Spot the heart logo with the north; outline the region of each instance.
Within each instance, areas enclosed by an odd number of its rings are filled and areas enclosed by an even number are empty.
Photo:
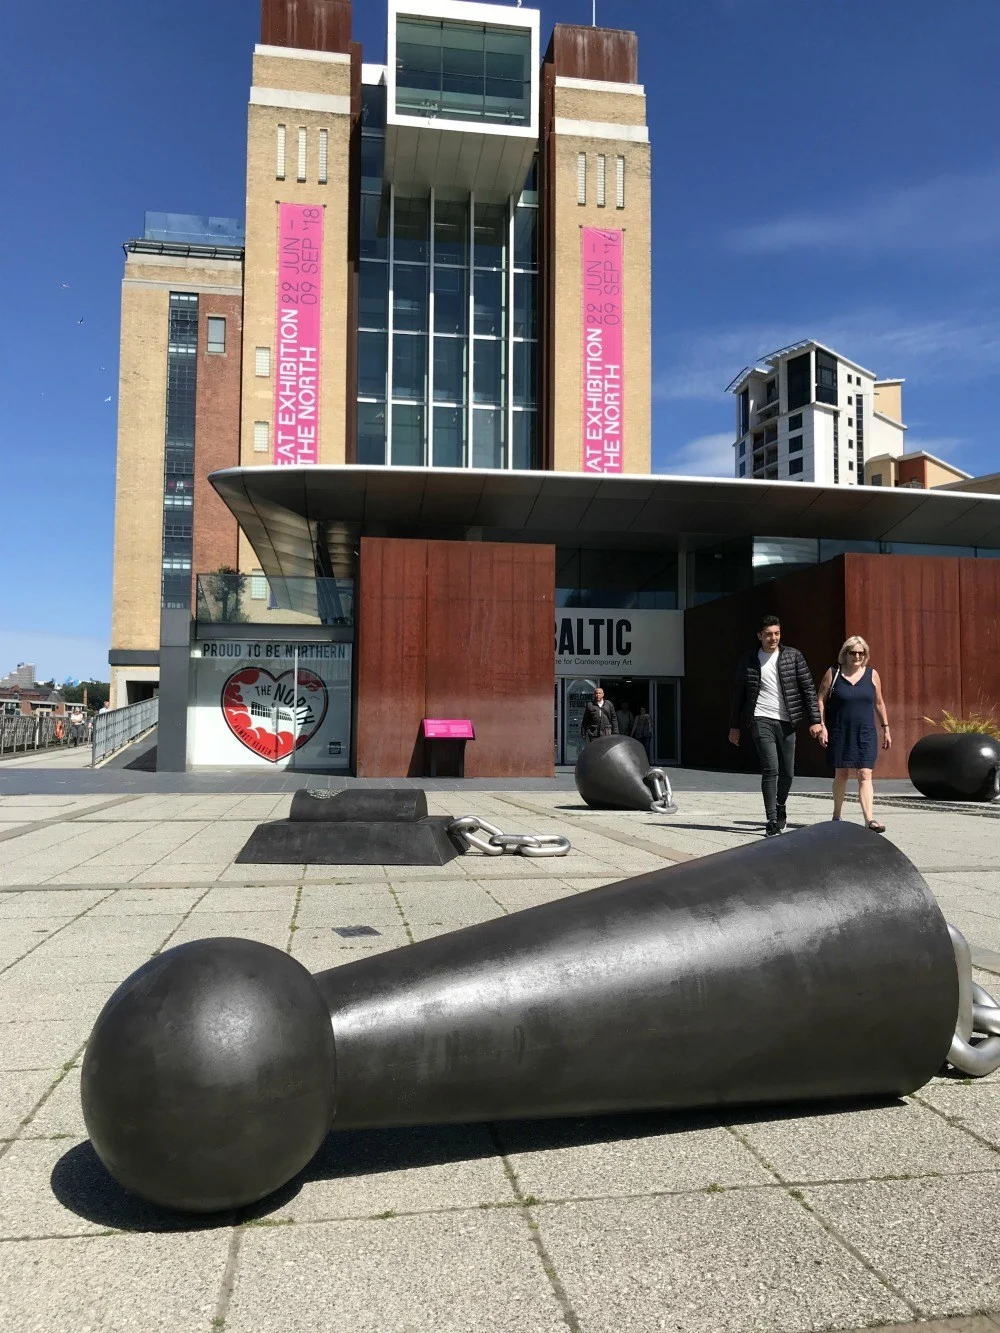
[[[230,676],[223,686],[222,707],[226,722],[233,735],[247,748],[269,762],[276,763],[289,756],[294,749],[301,749],[319,730],[327,713],[328,695],[324,681],[309,670],[299,668],[296,692],[294,671],[289,670],[276,676],[264,668],[244,668]]]

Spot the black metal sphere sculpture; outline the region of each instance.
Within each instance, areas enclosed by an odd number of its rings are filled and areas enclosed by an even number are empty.
[[[675,812],[668,782],[661,769],[652,768],[643,745],[632,737],[611,734],[586,744],[576,763],[574,777],[578,792],[588,806],[599,809],[620,809],[657,810],[663,813]]]
[[[974,733],[943,733],[924,736],[913,747],[908,758],[908,771],[911,782],[926,797],[937,800],[988,801],[1000,799],[1000,743],[987,735]]]
[[[82,1073],[82,1101],[87,1129],[98,1156],[119,1184],[154,1203],[177,1210],[207,1212],[228,1209],[258,1200],[287,1182],[312,1158],[330,1127],[334,1111],[335,1055],[329,1010],[310,972],[287,954],[264,944],[236,938],[213,938],[180,945],[149,961],[118,988],[99,1016],[86,1051]]]

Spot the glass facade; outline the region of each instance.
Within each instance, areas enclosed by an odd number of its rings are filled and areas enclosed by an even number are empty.
[[[400,17],[396,27],[396,112],[402,115],[428,117],[468,123],[486,123],[528,126],[531,120],[531,34],[523,29],[508,29],[469,23]]]
[[[363,88],[359,290],[357,462],[365,464],[493,468],[533,468],[537,461],[537,191],[533,170],[520,197],[503,202],[430,193],[422,197],[402,196],[383,182],[385,88]]]
[[[167,608],[189,608],[191,603],[192,531],[194,475],[194,447],[198,332],[198,295],[189,293],[170,293],[169,313],[163,515],[161,605]]]

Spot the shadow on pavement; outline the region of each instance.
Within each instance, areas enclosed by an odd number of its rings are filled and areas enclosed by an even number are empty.
[[[119,1186],[104,1168],[89,1141],[72,1147],[54,1166],[50,1182],[54,1195],[65,1208],[93,1223],[130,1232],[184,1232],[226,1227],[263,1219],[291,1202],[306,1184],[475,1160],[497,1155],[620,1143],[667,1135],[713,1130],[726,1126],[842,1114],[854,1109],[906,1105],[899,1098],[886,1098],[775,1106],[757,1106],[718,1111],[655,1111],[544,1120],[517,1120],[505,1122],[348,1131],[329,1134],[310,1163],[288,1184],[253,1206],[207,1215],[174,1212],[145,1203]]]

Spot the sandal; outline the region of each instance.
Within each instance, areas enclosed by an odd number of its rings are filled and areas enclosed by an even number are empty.
[[[886,832],[885,825],[874,819],[867,822],[867,827],[869,830],[880,834]]]

